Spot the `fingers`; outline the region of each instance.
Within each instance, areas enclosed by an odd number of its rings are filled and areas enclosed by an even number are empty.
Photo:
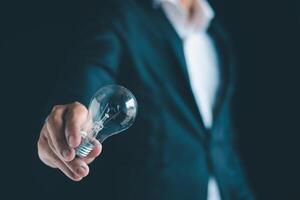
[[[50,148],[48,142],[44,133],[46,130],[46,125],[44,125],[41,132],[38,142],[38,155],[41,161],[48,166],[54,168],[58,168],[47,158],[49,158],[48,153]]]
[[[65,106],[55,106],[52,111],[48,118],[47,123],[47,127],[51,141],[52,141],[54,148],[58,156],[65,161],[72,161],[75,157],[75,152],[74,148],[80,144],[81,140],[80,130],[82,125],[86,122],[87,118],[87,109],[81,104],[76,102]]]
[[[95,143],[95,146],[93,150],[85,157],[80,158],[87,163],[88,164],[89,164],[93,161],[94,161],[95,158],[99,156],[102,150],[102,146],[98,140],[95,140],[94,145]]]
[[[88,119],[88,110],[81,104],[76,102],[76,103],[65,105],[59,105],[54,107],[51,113],[48,117],[42,129],[38,143],[38,151],[40,159],[47,165],[53,168],[58,168],[67,176],[73,180],[78,181],[89,174],[89,169],[88,165],[101,153],[102,147],[99,141],[95,140],[94,142],[95,146],[88,156],[84,157],[76,157],[75,152],[75,148],[81,144],[81,136],[80,131],[90,128],[90,125]]]
[[[102,146],[98,140],[96,140],[94,141],[94,145],[95,145],[93,150],[87,155],[87,158],[94,158],[100,155],[100,154],[102,150]]]
[[[73,160],[69,162],[65,162],[65,163],[73,172],[82,177],[84,177],[88,175],[89,171],[88,163],[89,165],[96,157],[100,155],[102,148],[102,147],[99,141],[96,140],[95,143],[95,148],[90,152],[88,156],[84,157],[77,157]]]
[[[66,176],[75,181],[78,181],[82,179],[82,176],[78,175],[71,170],[63,161],[61,161],[59,157],[54,153],[50,147],[48,142],[47,139],[44,134],[41,134],[38,143],[38,154],[40,159],[47,165],[53,168],[59,168]]]
[[[57,154],[54,154],[51,150],[49,153],[49,159],[51,162],[52,163],[58,168],[59,168],[59,170],[63,172],[66,176],[75,181],[79,181],[84,177],[80,175],[82,174],[73,173],[75,172],[71,170],[63,161],[59,159],[60,158],[55,155]]]
[[[64,120],[65,118],[65,129],[64,131],[66,140],[69,146],[70,147],[74,148],[79,146],[81,141],[81,136],[80,131],[82,127],[86,122],[87,120],[88,112],[86,108],[81,104],[77,102],[74,103],[69,105]]]
[[[63,160],[68,161],[74,159],[75,155],[75,154],[74,150],[70,148],[67,144],[64,134],[64,120],[63,118],[67,110],[67,106],[55,106],[50,114],[46,123],[47,130],[46,133],[48,133],[48,137],[47,137],[50,142],[50,145],[55,148],[51,149],[56,152],[59,157]]]
[[[81,177],[83,177],[87,176],[89,172],[89,168],[86,162],[82,159],[78,157],[75,158],[75,159],[65,164],[74,172],[74,173]]]
[[[53,149],[54,147],[51,141],[47,139],[47,129],[42,129],[44,130],[43,134],[41,134],[38,144],[39,154],[40,159],[47,165],[53,168],[58,168],[67,176],[73,180],[78,181],[82,179],[83,177],[87,176],[89,172],[89,168],[85,161],[84,160],[80,158],[76,158],[70,162],[66,162],[60,158],[57,154]]]

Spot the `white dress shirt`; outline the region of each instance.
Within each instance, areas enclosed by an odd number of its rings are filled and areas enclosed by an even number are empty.
[[[209,129],[212,125],[213,119],[213,109],[215,102],[217,92],[220,82],[219,65],[216,51],[212,40],[207,32],[207,27],[214,16],[214,12],[206,0],[196,0],[194,6],[193,15],[189,17],[189,13],[182,7],[180,0],[156,0],[156,3],[161,4],[164,11],[183,43],[184,52],[190,83],[198,108],[203,120],[204,125]],[[208,184],[208,200],[220,200],[220,193],[216,181],[211,174]]]

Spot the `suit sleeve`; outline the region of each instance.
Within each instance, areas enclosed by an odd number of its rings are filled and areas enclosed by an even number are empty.
[[[67,63],[62,70],[59,76],[56,86],[55,86],[50,99],[50,105],[51,107],[56,104],[64,104],[78,101],[87,106],[92,95],[96,92],[98,88],[104,85],[115,83],[121,60],[122,51],[118,35],[114,31],[107,29],[101,29],[95,31],[87,36],[85,38],[72,52],[70,56],[68,56]]]
[[[114,31],[106,29],[107,30],[102,29],[87,36],[76,49],[74,49],[68,59],[67,63],[61,71],[57,84],[53,90],[51,98],[48,107],[50,110],[53,105],[70,103],[76,101],[80,102],[87,106],[92,95],[103,85],[115,83],[118,73],[122,55],[121,47],[118,35]],[[43,194],[47,194],[50,199],[57,198],[58,193],[61,198],[65,197],[68,198],[79,197],[76,190],[81,191],[90,188],[94,188],[93,184],[98,185],[102,182],[96,179],[96,180],[87,181],[86,186],[74,183],[56,170],[43,165],[40,162],[36,172],[38,179],[38,184],[40,184]],[[109,178],[105,179],[105,175],[101,175],[101,180],[104,180],[104,184],[109,185]],[[109,164],[107,164],[100,167],[109,167]],[[80,193],[84,196],[84,191]],[[98,171],[102,172],[99,168]],[[53,191],[57,191],[54,194]]]

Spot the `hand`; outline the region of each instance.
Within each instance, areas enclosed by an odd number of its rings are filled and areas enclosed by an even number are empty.
[[[100,143],[96,140],[95,144],[95,148],[90,152],[88,156],[84,157],[77,157],[75,154],[75,148],[79,146],[81,142],[81,138],[80,131],[82,127],[87,121],[88,112],[85,106],[77,102],[65,105],[58,105],[54,106],[52,111],[48,117],[42,128],[38,142],[38,155],[42,162],[49,166],[53,168],[57,168],[63,172],[67,176],[71,179],[75,181],[80,181],[84,177],[88,175],[89,171],[88,163],[89,165],[101,152],[102,147]]]

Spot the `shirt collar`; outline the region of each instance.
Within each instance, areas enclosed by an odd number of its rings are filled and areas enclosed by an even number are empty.
[[[180,32],[185,32],[184,35],[188,34],[188,32],[195,32],[206,31],[211,21],[214,17],[214,11],[206,0],[196,0],[196,5],[194,15],[192,19],[188,20],[188,13],[182,8],[180,4],[180,0],[153,0],[156,7],[160,6],[163,4],[169,4],[173,6],[177,11],[180,15],[181,20],[178,20],[182,22],[180,23],[176,22],[177,24],[177,29],[181,29]]]

